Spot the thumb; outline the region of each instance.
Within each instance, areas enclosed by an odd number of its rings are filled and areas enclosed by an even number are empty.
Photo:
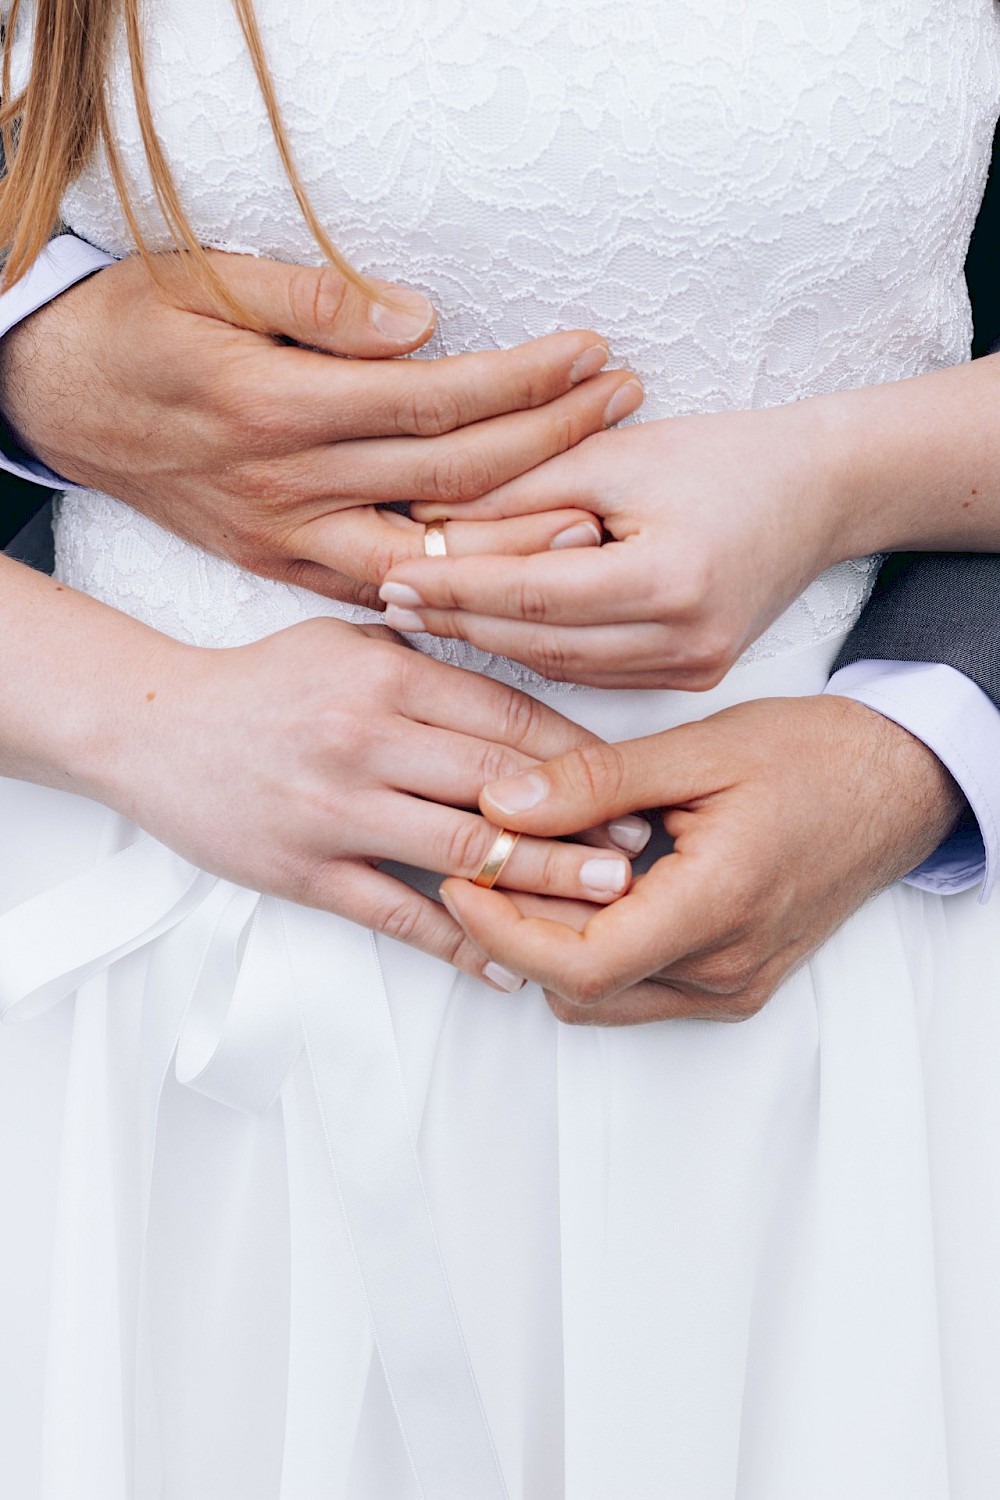
[[[258,329],[326,352],[372,359],[396,356],[420,347],[432,335],[436,314],[429,300],[418,292],[383,281],[370,281],[371,298],[333,266],[298,266],[252,256],[210,252],[211,265],[228,293]],[[232,322],[232,314],[211,291],[187,278],[183,284],[183,302],[191,311]]]
[[[519,831],[556,837],[647,808],[682,805],[718,790],[726,778],[720,778],[703,725],[693,724],[619,744],[599,744],[577,748],[528,772],[486,785],[480,796],[480,809],[491,822]]]

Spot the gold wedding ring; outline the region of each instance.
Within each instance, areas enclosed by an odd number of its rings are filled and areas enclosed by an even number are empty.
[[[439,557],[448,555],[445,529],[445,522],[437,522],[425,523],[424,534],[424,552],[429,557]]]
[[[500,828],[479,871],[473,881],[474,885],[489,889],[494,887],[512,854],[521,834]]]

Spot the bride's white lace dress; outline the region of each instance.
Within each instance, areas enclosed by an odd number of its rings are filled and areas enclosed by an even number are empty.
[[[205,877],[100,807],[52,791],[0,782],[0,1006],[15,1024],[0,1032],[0,1489],[13,1500],[557,1500],[983,1500],[1000,1494],[1000,941],[998,908],[898,887],[870,904],[748,1024],[689,1023],[615,1031],[560,1029],[535,988],[508,1000],[397,944]],[[759,405],[918,373],[964,359],[971,330],[961,269],[1000,106],[1000,26],[990,0],[257,0],[263,32],[299,166],[330,231],[361,269],[421,286],[441,311],[434,352],[507,344],[563,326],[598,327],[647,384],[646,416]],[[206,244],[300,260],[315,257],[284,180],[229,0],[150,0],[148,62],[156,115],[195,227]],[[360,614],[239,572],[94,493],[65,500],[57,533],[61,576],[164,630],[211,647],[242,642],[313,613]],[[821,578],[708,697],[558,689],[513,666],[423,639],[420,647],[523,684],[610,736],[639,734],[753,695],[817,691],[873,577],[865,560]],[[96,164],[66,198],[66,222],[95,243],[122,252],[128,244],[105,170]],[[157,235],[121,46],[113,73],[125,161]]]

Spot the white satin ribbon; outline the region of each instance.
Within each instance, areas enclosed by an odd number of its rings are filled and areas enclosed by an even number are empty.
[[[234,1109],[258,1113],[271,1107],[302,1048],[315,1094],[323,1157],[330,1167],[315,1191],[332,1195],[343,1214],[384,1375],[418,1484],[426,1500],[506,1500],[507,1492],[466,1349],[435,1232],[408,1116],[392,1021],[373,933],[344,920],[244,890],[208,876],[145,835],[104,864],[0,916],[0,1020],[29,1018],[74,993],[86,979],[167,934],[188,959],[176,979],[186,988],[174,1063],[180,1082]]]

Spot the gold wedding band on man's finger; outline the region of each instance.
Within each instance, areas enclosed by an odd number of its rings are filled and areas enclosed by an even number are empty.
[[[440,557],[448,555],[447,545],[444,522],[435,521],[426,523],[424,529],[424,552],[429,557]]]

